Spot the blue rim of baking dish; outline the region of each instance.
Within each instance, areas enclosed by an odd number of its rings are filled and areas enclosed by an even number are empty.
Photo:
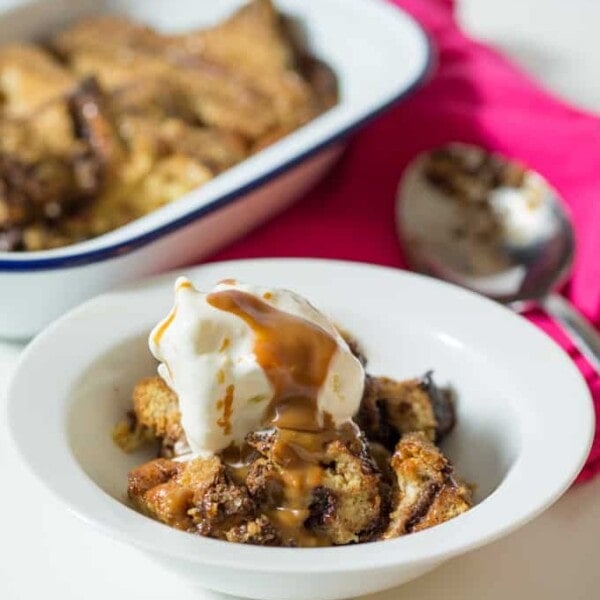
[[[356,131],[401,100],[405,99],[422,86],[432,73],[436,61],[433,42],[420,24],[413,19],[413,22],[422,36],[425,46],[426,57],[422,68],[411,84],[391,99],[358,120],[297,155],[283,164],[263,174],[242,186],[217,198],[206,205],[190,211],[183,215],[151,230],[128,239],[100,248],[66,256],[15,260],[0,259],[0,272],[23,272],[76,267],[80,267],[127,254],[179,229],[198,219],[233,203],[248,193],[289,170],[324,148]]]

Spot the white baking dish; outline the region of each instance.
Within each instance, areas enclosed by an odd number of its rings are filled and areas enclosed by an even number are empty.
[[[60,249],[31,253],[0,253],[0,336],[15,338],[29,337],[68,308],[117,284],[201,259],[233,240],[289,205],[321,177],[339,154],[346,136],[378,113],[404,97],[426,78],[431,64],[431,49],[425,34],[409,16],[382,0],[277,0],[278,7],[303,23],[312,51],[334,68],[340,81],[341,99],[339,105],[309,124],[178,200],[130,224],[97,238]],[[2,43],[39,38],[49,34],[69,22],[93,12],[121,12],[166,31],[184,30],[218,21],[237,8],[243,0],[49,0],[25,2],[0,16],[0,39]]]

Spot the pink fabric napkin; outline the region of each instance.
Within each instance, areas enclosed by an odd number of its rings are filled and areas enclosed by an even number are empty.
[[[394,206],[395,190],[404,167],[416,153],[450,141],[473,142],[518,158],[541,173],[564,195],[575,223],[578,251],[573,275],[564,292],[591,321],[600,324],[600,119],[568,106],[545,91],[499,53],[467,37],[455,23],[452,0],[392,0],[410,13],[426,28],[438,51],[438,67],[431,81],[411,97],[378,119],[357,135],[343,159],[330,176],[293,208],[219,254],[214,260],[263,256],[313,256],[349,259],[399,267],[405,266],[394,228]],[[553,337],[573,357],[593,392],[597,413],[600,409],[600,378],[555,325],[543,314],[535,312],[528,317]],[[579,481],[588,479],[600,471],[600,437],[597,430],[594,446]],[[404,57],[389,57],[389,64],[373,67],[389,69]],[[570,398],[564,398],[566,411]]]

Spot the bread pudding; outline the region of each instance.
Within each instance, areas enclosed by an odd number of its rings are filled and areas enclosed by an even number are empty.
[[[0,47],[0,251],[31,251],[55,248],[101,235],[173,201],[311,120],[338,103],[337,80],[331,68],[308,52],[296,27],[276,9],[270,0],[251,0],[228,19],[213,27],[176,34],[163,34],[143,24],[118,16],[96,16],[75,24],[40,44],[11,44]]]
[[[402,381],[366,374],[366,358],[359,345],[302,297],[286,290],[257,287],[226,279],[207,295],[200,292],[183,277],[175,284],[176,303],[169,315],[154,328],[149,339],[151,351],[160,362],[159,375],[140,380],[133,391],[131,413],[115,430],[115,440],[127,452],[147,443],[156,445],[157,458],[130,471],[126,490],[132,505],[145,515],[183,531],[232,542],[272,546],[305,547],[341,545],[389,539],[433,526],[466,512],[472,504],[469,487],[454,473],[453,465],[437,446],[456,424],[452,393],[436,384],[431,371],[418,378]]]

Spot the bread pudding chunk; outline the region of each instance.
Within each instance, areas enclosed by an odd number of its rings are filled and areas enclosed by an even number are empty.
[[[365,390],[356,419],[357,423],[365,432],[369,440],[378,442],[391,451],[404,433],[420,431],[431,441],[439,441],[453,428],[455,421],[454,408],[450,390],[438,388],[430,371],[421,378],[402,381],[398,381],[385,377],[367,377]]]
[[[406,434],[399,442],[391,459],[391,466],[394,472],[396,487],[394,491],[389,524],[382,537],[386,539],[428,528],[448,520],[468,510],[471,505],[471,494],[467,486],[455,478],[452,465],[436,446],[422,432]]]
[[[162,378],[156,376],[140,380],[136,385],[133,394],[133,401],[134,413],[139,423],[150,430],[160,441],[160,455],[165,458],[171,458],[187,454],[189,450],[186,437],[181,424],[181,415],[177,396],[167,385]]]
[[[76,210],[83,209],[101,189],[108,179],[108,170],[119,160],[121,147],[112,118],[105,104],[105,97],[92,78],[75,85],[65,97],[51,99],[27,119],[13,120],[0,120],[0,244],[4,250],[10,250],[6,233],[12,231],[15,244],[35,249],[37,245],[45,246],[64,234],[63,227],[65,220]]]
[[[278,528],[286,545],[318,546],[344,544],[372,539],[385,525],[384,509],[387,490],[382,482],[378,468],[369,454],[367,445],[361,434],[351,423],[338,430],[324,430],[320,432],[303,432],[276,429],[249,435],[247,442],[258,454],[247,467],[246,482],[251,495],[260,503],[265,513]]]
[[[128,483],[128,495],[136,507],[145,514],[175,528],[206,536],[225,540],[264,545],[281,545],[280,538],[266,516],[259,513],[258,508],[245,486],[235,484],[220,459],[216,456],[207,459],[197,458],[185,463],[162,459],[149,462],[130,472]]]

